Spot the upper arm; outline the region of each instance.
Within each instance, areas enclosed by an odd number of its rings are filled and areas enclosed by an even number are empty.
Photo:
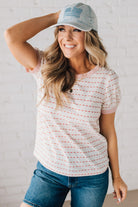
[[[101,114],[99,121],[100,131],[101,134],[107,138],[111,136],[115,131],[114,123],[115,115],[115,111],[114,113],[106,114]]]
[[[10,39],[8,32],[5,32],[5,39],[9,48],[11,52],[18,62],[24,66],[24,67],[29,69],[32,70],[34,69],[32,68],[35,68],[38,62],[38,58],[37,51],[27,42],[12,42]]]

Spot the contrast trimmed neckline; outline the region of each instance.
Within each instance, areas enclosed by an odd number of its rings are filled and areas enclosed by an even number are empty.
[[[87,77],[92,74],[94,74],[97,70],[98,72],[99,66],[97,64],[94,68],[89,71],[85,73],[80,74],[76,74],[76,79],[82,79]]]

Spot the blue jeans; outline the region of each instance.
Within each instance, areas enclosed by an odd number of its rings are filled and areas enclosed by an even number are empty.
[[[102,207],[107,192],[108,186],[108,177],[109,171],[107,167],[107,169],[104,173],[97,175],[88,176],[76,177],[70,177],[58,174],[47,169],[38,161],[37,165],[37,169],[34,172],[29,189],[28,190],[23,201],[31,206],[38,207],[62,207],[62,206],[69,191],[70,189],[71,193],[71,207]]]

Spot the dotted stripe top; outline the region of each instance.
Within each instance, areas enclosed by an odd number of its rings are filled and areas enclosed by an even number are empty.
[[[54,94],[51,94],[48,104],[44,99],[39,107],[37,109],[37,122],[36,137],[34,153],[35,157],[47,168],[57,173],[68,176],[83,176],[94,175],[102,173],[107,169],[108,165],[107,142],[105,137],[100,134],[99,123],[99,118],[101,113],[106,114],[115,112],[120,101],[121,93],[120,94],[119,79],[115,71],[101,67],[96,66],[96,67],[88,72],[81,74],[76,74],[77,79],[71,90],[73,91],[67,91],[70,98],[70,104],[65,104],[64,108],[59,108],[58,111],[55,110],[56,102]],[[37,81],[37,102],[39,102],[43,96],[43,90],[40,89],[42,85],[41,66],[45,62],[43,56],[43,52],[37,49],[39,56],[38,65],[31,71],[26,68],[26,71],[31,73]]]

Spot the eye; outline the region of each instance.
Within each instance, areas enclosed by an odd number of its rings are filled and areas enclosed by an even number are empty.
[[[81,32],[81,30],[75,28],[73,31],[77,32]]]
[[[65,28],[58,28],[58,32],[59,30],[60,32],[65,30],[63,29]]]

